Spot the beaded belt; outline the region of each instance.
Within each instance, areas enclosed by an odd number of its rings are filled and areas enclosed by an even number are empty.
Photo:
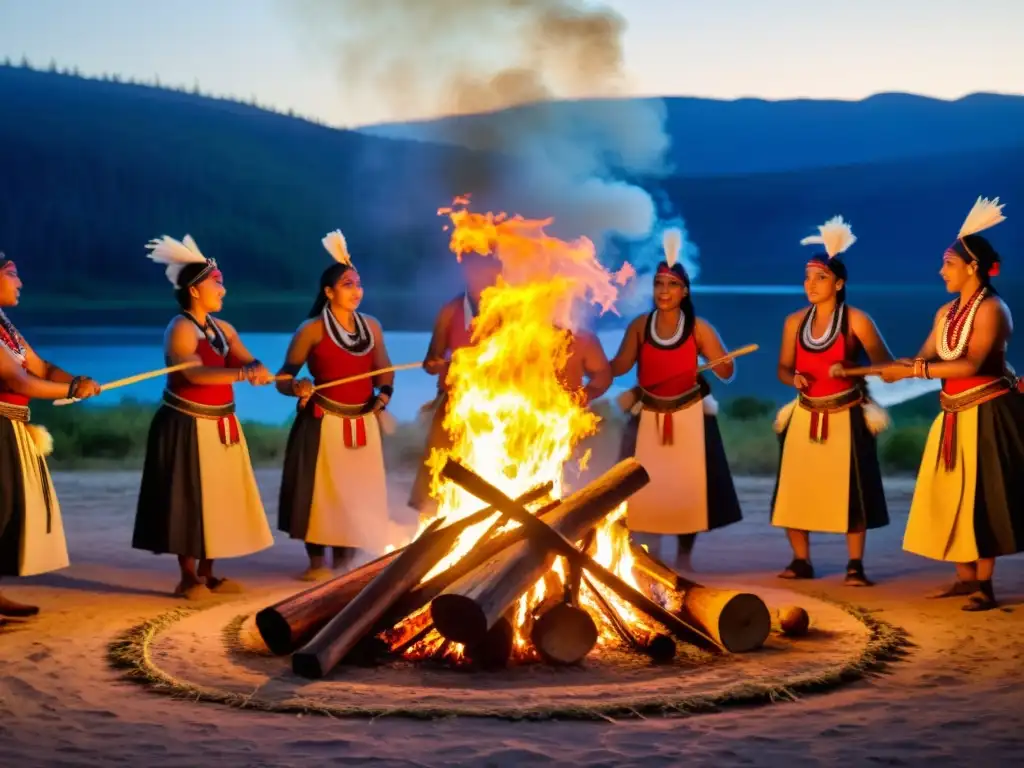
[[[940,454],[937,460],[941,460],[946,471],[953,471],[956,466],[957,440],[957,413],[980,405],[1014,390],[1018,384],[1016,377],[1011,374],[990,381],[957,394],[950,394],[940,391],[940,405],[944,413],[940,441]]]
[[[166,406],[192,417],[217,421],[219,435],[222,443],[226,446],[231,446],[240,442],[240,431],[238,421],[235,415],[235,403],[230,403],[216,406],[197,403],[183,398],[168,390],[164,390],[162,400]]]
[[[643,408],[656,413],[656,424],[661,436],[661,445],[670,445],[674,444],[673,413],[684,409],[702,400],[711,391],[704,379],[700,379],[696,385],[679,395],[669,398],[657,396],[639,386],[634,388],[639,402]]]
[[[29,406],[17,405],[8,403],[0,402],[0,417],[4,417],[12,421],[25,422],[29,422],[31,414]]]
[[[828,437],[829,414],[847,410],[863,402],[864,396],[863,391],[856,387],[833,395],[818,397],[813,397],[800,393],[798,397],[799,405],[811,413],[809,437],[812,442],[825,443]]]
[[[327,412],[343,418],[343,440],[346,448],[361,448],[367,445],[366,427],[363,417],[372,410],[373,400],[357,405],[341,403],[327,398],[316,391],[311,398],[314,417],[320,419]]]

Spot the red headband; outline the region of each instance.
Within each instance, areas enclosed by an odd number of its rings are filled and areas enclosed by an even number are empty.
[[[665,275],[671,277],[681,284],[685,284],[680,275],[669,267],[665,262],[661,263],[656,271],[656,275]]]

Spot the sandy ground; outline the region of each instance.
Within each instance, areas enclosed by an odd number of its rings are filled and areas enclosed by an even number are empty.
[[[1024,746],[1024,609],[1024,558],[1001,559],[997,571],[997,592],[1005,607],[985,614],[962,613],[959,600],[928,601],[921,594],[950,576],[948,568],[902,553],[900,546],[912,484],[902,480],[888,483],[893,524],[869,537],[867,567],[879,586],[855,591],[840,584],[846,557],[841,537],[817,537],[813,556],[822,578],[798,588],[858,603],[908,631],[916,647],[882,676],[794,702],[708,715],[601,723],[557,722],[523,723],[467,719],[425,722],[390,719],[360,721],[249,712],[157,696],[120,680],[104,661],[107,643],[126,628],[177,605],[167,594],[176,579],[173,560],[131,550],[130,541],[138,474],[132,472],[59,473],[54,480],[62,502],[73,564],[66,572],[3,584],[11,598],[39,602],[45,611],[34,620],[0,628],[0,765],[23,766],[311,766],[327,758],[353,765],[716,765],[1015,765]],[[790,559],[783,535],[768,524],[769,481],[739,479],[745,522],[699,539],[694,567],[710,582],[718,575],[772,587],[784,586],[773,575]],[[251,591],[287,586],[303,564],[302,545],[279,537],[276,547],[250,558],[222,563],[222,573],[243,578]],[[273,521],[278,471],[260,472],[260,482]],[[409,517],[401,507],[408,487],[397,481],[393,496],[394,518]]]

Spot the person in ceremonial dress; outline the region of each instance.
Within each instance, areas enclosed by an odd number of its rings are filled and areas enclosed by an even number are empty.
[[[503,268],[499,258],[470,252],[460,255],[466,283],[466,291],[445,304],[438,313],[424,362],[424,369],[431,375],[438,376],[438,393],[436,398],[424,408],[424,412],[432,412],[427,441],[414,481],[408,504],[424,517],[430,517],[436,510],[436,503],[430,495],[432,475],[428,460],[434,450],[451,450],[451,437],[443,425],[447,410],[447,374],[452,355],[459,349],[473,345],[473,323],[478,314],[482,295],[487,288],[495,285]]]
[[[1014,329],[1010,309],[997,293],[993,281],[999,274],[1002,257],[981,233],[1005,220],[999,200],[978,199],[965,220],[955,241],[944,251],[940,273],[948,292],[957,297],[937,310],[931,331],[914,360],[900,360],[884,369],[883,380],[892,382],[911,377],[941,380],[940,412],[931,427],[922,459],[903,542],[905,551],[955,565],[956,579],[930,596],[938,598],[965,596],[964,611],[986,611],[998,606],[992,583],[996,558],[1024,551],[1024,386],[1007,362],[1007,350]]]
[[[682,240],[680,231],[668,229],[662,239],[666,257],[654,275],[654,310],[631,321],[610,368],[616,378],[637,367],[637,384],[619,402],[631,415],[622,443],[622,458],[635,456],[649,474],[651,482],[628,500],[627,525],[633,533],[679,536],[678,566],[688,570],[696,534],[740,522],[742,515],[717,421],[717,406],[705,377],[698,372],[699,357],[715,361],[727,355],[722,340],[712,325],[695,314],[689,277],[679,258]],[[730,359],[715,364],[712,370],[721,380],[730,380],[736,364]]]
[[[870,586],[863,564],[867,531],[887,526],[889,520],[875,438],[888,424],[887,414],[869,399],[863,377],[848,377],[842,372],[866,356],[872,365],[892,362],[892,356],[872,318],[846,302],[848,272],[843,255],[856,240],[849,225],[839,215],[819,227],[820,234],[804,238],[800,244],[824,246],[806,262],[804,287],[810,306],[786,317],[777,372],[782,383],[797,389],[797,398],[781,410],[774,425],[780,437],[781,454],[772,503],[772,524],[786,530],[794,558],[779,577],[790,579],[809,579],[815,576],[810,554],[810,532],[846,535],[849,559],[846,567],[845,584],[853,586]]]
[[[271,547],[273,539],[255,479],[243,431],[235,413],[233,385],[239,381],[262,386],[273,381],[270,372],[247,350],[234,326],[213,316],[222,309],[225,292],[223,277],[215,261],[205,257],[188,234],[182,242],[166,236],[148,243],[149,259],[166,266],[166,278],[171,282],[180,310],[165,329],[164,352],[168,366],[190,363],[194,366],[168,374],[161,404],[150,425],[132,542],[134,549],[177,555],[181,577],[173,594],[190,600],[203,599],[212,593],[236,593],[243,590],[238,582],[213,575],[214,560],[241,557]]]
[[[329,577],[332,571],[325,567],[326,548],[331,546],[334,570],[348,565],[357,551],[379,549],[389,526],[388,501],[381,432],[393,429],[393,421],[385,409],[393,393],[394,372],[388,371],[369,377],[364,374],[391,367],[381,326],[376,319],[357,311],[363,297],[363,287],[341,231],[331,232],[322,240],[324,246],[335,261],[321,275],[318,294],[306,321],[295,331],[276,385],[281,393],[299,398],[298,413],[288,438],[279,501],[279,529],[305,542],[310,565],[301,578],[313,581]],[[305,365],[313,378],[281,378],[296,377]],[[340,379],[363,376],[355,381],[333,384]]]
[[[5,314],[5,308],[18,306],[22,285],[15,262],[0,252],[0,578],[33,576],[66,568],[69,561],[60,508],[45,457],[52,451],[52,439],[44,427],[31,423],[30,404],[32,400],[84,399],[100,393],[100,386],[89,377],[71,375],[37,354]],[[0,617],[22,618],[37,615],[38,606],[16,602],[0,593]]]

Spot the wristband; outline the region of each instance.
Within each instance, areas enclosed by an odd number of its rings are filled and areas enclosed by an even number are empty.
[[[79,376],[74,376],[69,383],[68,388],[67,399],[74,399],[74,393],[83,377]]]
[[[386,396],[390,399],[393,395],[393,387],[390,385],[383,385],[378,388],[380,394]]]

